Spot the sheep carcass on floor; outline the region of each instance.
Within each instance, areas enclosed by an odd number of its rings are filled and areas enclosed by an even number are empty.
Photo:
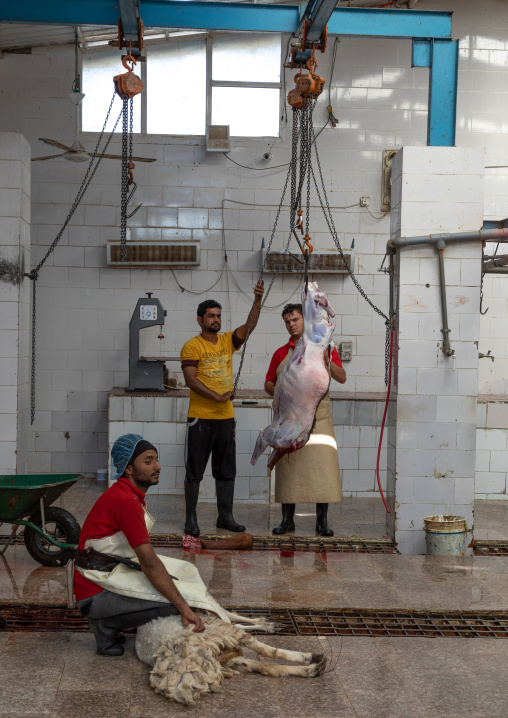
[[[274,677],[289,676],[315,677],[322,674],[327,663],[324,655],[277,649],[262,643],[246,631],[254,629],[273,633],[275,626],[264,619],[249,619],[229,613],[229,619],[251,625],[240,625],[226,622],[213,616],[202,617],[207,629],[204,633],[194,633],[191,626],[184,628],[180,616],[159,618],[137,629],[136,652],[141,661],[153,666],[150,676],[150,684],[156,692],[180,703],[191,704],[205,694],[219,691],[223,678],[228,678],[239,672],[252,672]],[[241,646],[251,649],[263,657],[287,660],[299,665],[289,666],[243,658]]]

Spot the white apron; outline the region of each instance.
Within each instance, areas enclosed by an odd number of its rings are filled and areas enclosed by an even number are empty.
[[[282,457],[275,466],[275,502],[280,503],[333,503],[342,501],[341,478],[329,395],[328,391],[318,406],[314,427],[308,442],[303,448]],[[277,368],[278,378],[294,351],[290,349],[287,355]]]
[[[104,589],[121,595],[164,603],[170,603],[149,581],[143,572],[132,569],[123,564],[118,564],[112,571],[108,572],[85,569],[76,567],[81,575]],[[202,580],[196,567],[190,562],[169,557],[158,555],[168,572],[177,579],[175,585],[182,596],[191,607],[205,609],[218,615],[222,620],[230,622],[225,611],[208,592]],[[113,554],[139,562],[124,533],[120,531],[110,536],[100,539],[90,539],[85,542],[85,549],[90,547],[102,553]],[[155,520],[143,506],[145,514],[145,521],[148,532],[152,530]]]

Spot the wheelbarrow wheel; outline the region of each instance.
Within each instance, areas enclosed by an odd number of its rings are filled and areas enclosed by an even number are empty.
[[[62,549],[52,544],[34,529],[26,525],[24,532],[24,540],[27,551],[38,562],[46,566],[62,566],[75,556],[75,549]],[[79,523],[73,515],[66,510],[56,507],[48,507],[45,512],[46,533],[59,542],[77,544],[81,528]],[[38,526],[42,527],[42,518],[40,512],[30,516],[30,521]]]

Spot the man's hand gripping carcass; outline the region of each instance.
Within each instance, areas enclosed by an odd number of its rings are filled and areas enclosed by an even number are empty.
[[[269,445],[274,449],[267,464],[270,469],[286,454],[302,448],[307,442],[313,427],[317,408],[321,400],[328,390],[330,379],[328,360],[325,353],[332,340],[335,323],[327,320],[336,316],[325,294],[320,292],[317,284],[309,281],[307,295],[302,291],[302,302],[304,322],[304,332],[276,384],[273,405],[274,420],[266,429],[259,434],[251,460],[253,465]]]

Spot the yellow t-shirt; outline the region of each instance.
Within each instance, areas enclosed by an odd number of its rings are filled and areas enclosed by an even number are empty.
[[[181,350],[180,359],[181,363],[187,360],[198,361],[197,372],[197,378],[207,387],[220,394],[233,390],[232,354],[235,350],[232,339],[233,331],[222,334],[217,334],[217,343],[213,344],[205,340],[199,335],[186,342]],[[191,389],[188,413],[188,417],[206,419],[225,419],[234,417],[234,409],[231,401],[221,403],[199,395]]]

